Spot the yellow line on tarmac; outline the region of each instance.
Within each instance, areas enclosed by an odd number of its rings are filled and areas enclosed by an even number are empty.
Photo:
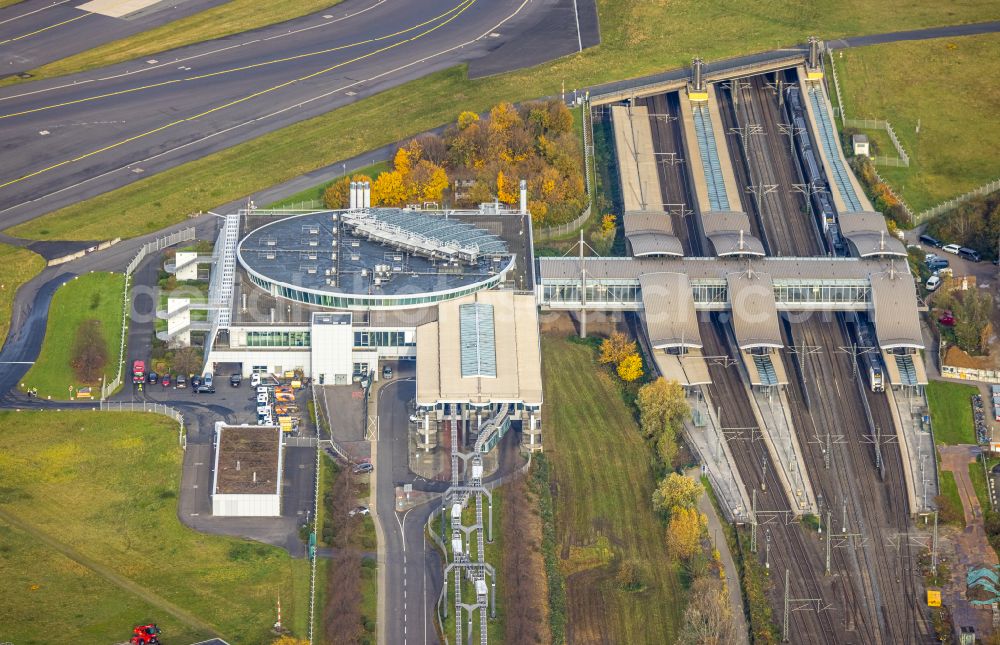
[[[465,10],[460,8],[471,0],[463,0],[458,4],[439,15],[417,24],[390,34],[343,45],[331,48],[252,64],[234,68],[155,83],[137,87],[49,105],[13,113],[0,115],[0,120],[53,109],[156,88],[179,83],[199,80],[216,76],[248,70],[269,65],[322,55],[395,37],[420,28],[457,11],[461,12]]]
[[[178,125],[253,99],[262,95],[273,92],[299,82],[311,79],[336,69],[373,56],[417,40],[448,24],[457,18],[479,0],[463,0],[458,6],[459,10],[442,22],[416,35],[347,61],[342,62],[318,71],[268,88],[204,111],[193,116],[173,121],[149,131],[138,134],[101,148],[55,164],[0,184],[0,189],[78,161],[88,158]],[[454,9],[444,14],[452,13]]]
[[[18,41],[54,28],[63,25],[73,22],[93,14],[86,13],[70,19],[44,27],[40,29],[5,40],[0,41],[0,46],[11,42]]]

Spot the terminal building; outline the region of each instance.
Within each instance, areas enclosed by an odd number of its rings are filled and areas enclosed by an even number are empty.
[[[504,412],[503,433],[513,422],[524,428],[524,443],[532,450],[540,449],[541,371],[530,216],[526,211],[526,190],[522,187],[521,210],[488,203],[473,211],[368,207],[368,187],[360,184],[352,189],[350,209],[301,212],[252,210],[228,215],[214,250],[208,302],[199,304],[187,298],[167,300],[168,338],[177,345],[189,342],[192,331],[204,331],[206,368],[220,373],[271,374],[299,371],[322,385],[346,385],[366,377],[377,379],[385,360],[417,360],[424,449],[434,448],[438,428],[452,411],[467,419]],[[192,322],[191,311],[206,310],[205,322]],[[481,361],[474,370],[467,366],[473,351]]]

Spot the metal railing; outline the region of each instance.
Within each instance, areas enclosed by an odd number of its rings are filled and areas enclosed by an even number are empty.
[[[129,288],[132,274],[150,252],[155,252],[185,241],[195,240],[195,228],[188,227],[164,237],[156,239],[143,245],[126,267],[123,291],[123,307],[121,335],[118,366],[115,378],[102,384],[101,397],[102,401],[119,388],[122,384],[129,314]]]
[[[948,211],[975,197],[991,193],[1000,190],[1000,179],[996,179],[990,182],[959,196],[941,203],[916,215],[915,222],[919,223]]]
[[[543,228],[533,233],[537,240],[543,241],[562,236],[575,231],[582,227],[591,216],[592,212],[592,207],[589,203],[579,217],[572,221],[561,225]]]
[[[186,435],[184,431],[184,416],[179,410],[163,404],[146,401],[111,401],[101,400],[99,404],[99,411],[110,412],[126,412],[159,414],[171,418],[179,424],[179,431],[178,440],[181,448],[186,450]]]

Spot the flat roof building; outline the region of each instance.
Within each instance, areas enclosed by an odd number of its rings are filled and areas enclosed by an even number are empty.
[[[215,428],[215,453],[212,498],[213,515],[232,517],[276,517],[281,515],[281,493],[284,455],[280,428],[276,426],[233,426],[217,421]]]

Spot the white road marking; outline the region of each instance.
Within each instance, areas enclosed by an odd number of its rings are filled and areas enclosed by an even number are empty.
[[[156,64],[157,60],[147,61],[148,66],[134,70],[130,70],[108,76],[91,79],[78,80],[60,85],[9,96],[0,97],[0,101],[43,93],[76,85],[112,80],[129,76],[192,60],[261,42],[275,38],[283,37],[297,33],[302,30],[285,33],[265,39],[257,38],[246,42],[230,45],[187,57],[177,58],[172,61]],[[378,0],[375,4],[354,13],[320,25],[312,25],[309,29],[330,24],[351,18],[366,12],[385,2],[387,0]]]
[[[43,11],[52,7],[60,5],[70,1],[71,0],[59,0],[59,1],[38,9],[1,21],[0,20],[0,24],[3,24],[14,21],[27,16]]]
[[[482,39],[518,14],[532,0],[523,0],[522,4],[494,27],[481,35],[468,41],[375,75],[369,78],[355,81],[349,84],[253,119],[226,128],[137,161],[130,161],[116,168],[30,200],[0,210],[1,214],[59,193],[76,188],[92,181],[129,168],[136,164],[147,162],[227,133],[237,129],[281,114],[356,86],[373,81],[454,51]],[[378,417],[376,417],[376,441],[378,434]]]
[[[578,37],[578,51],[582,51],[582,38],[580,30],[579,17],[578,13],[577,0],[573,0],[574,12]]]

